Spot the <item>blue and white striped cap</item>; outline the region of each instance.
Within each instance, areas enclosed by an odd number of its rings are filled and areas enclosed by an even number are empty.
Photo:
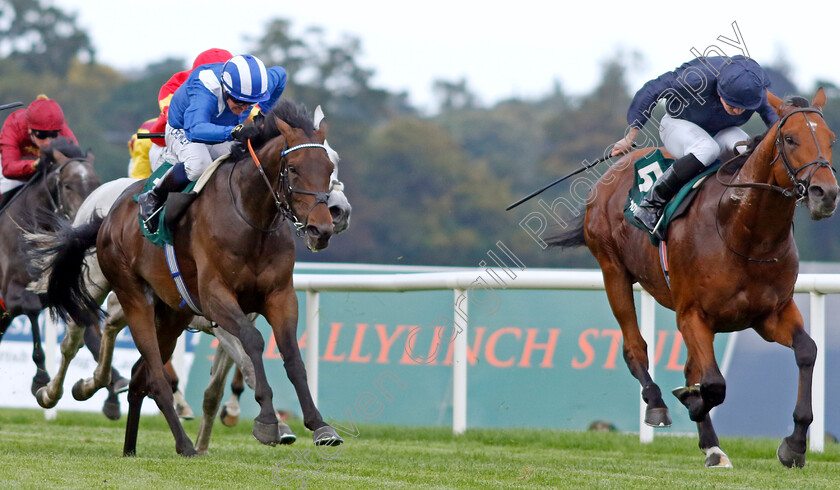
[[[237,55],[225,63],[222,72],[222,83],[229,93],[235,98],[243,101],[255,103],[267,100],[271,96],[268,92],[268,76],[266,68],[262,61],[251,55]]]

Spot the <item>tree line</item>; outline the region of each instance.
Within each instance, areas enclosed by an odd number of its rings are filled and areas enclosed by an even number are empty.
[[[624,134],[626,111],[636,87],[628,86],[626,72],[641,60],[619,53],[604,62],[600,81],[588,94],[568,95],[558,81],[551,92],[532,99],[512,98],[484,107],[470,89],[468,79],[434,81],[438,113],[424,117],[403,92],[396,93],[371,85],[374,69],[361,66],[362,42],[351,35],[329,43],[325,32],[316,25],[295,36],[291,21],[280,18],[268,21],[249,51],[270,65],[282,65],[290,75],[284,96],[311,108],[322,105],[330,125],[328,140],[341,155],[340,176],[353,207],[352,225],[324,251],[316,254],[298,249],[299,260],[318,261],[477,267],[501,241],[528,267],[595,267],[595,262],[585,250],[545,252],[520,223],[539,207],[534,199],[506,213],[507,204],[603,155],[606,148]],[[59,101],[81,145],[94,151],[97,171],[105,182],[126,175],[128,160],[127,142],[143,121],[157,116],[157,90],[172,74],[190,67],[192,60],[166,58],[133,73],[123,73],[98,62],[88,34],[76,24],[75,16],[35,0],[0,0],[0,102],[29,102],[42,92]],[[802,260],[840,260],[840,228],[830,220],[811,222],[805,213],[797,213],[795,230]],[[770,88],[781,95],[796,92],[787,63],[780,61],[767,65],[774,85]],[[829,96],[825,117],[830,127],[840,129],[840,89],[824,80]],[[572,193],[568,185],[550,189],[541,197],[547,202]],[[745,128],[751,135],[763,132],[761,121],[754,118]],[[811,97],[816,87],[808,87],[801,95]]]

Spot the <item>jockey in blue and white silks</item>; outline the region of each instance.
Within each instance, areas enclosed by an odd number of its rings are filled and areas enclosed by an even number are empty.
[[[718,159],[721,154],[733,150],[736,143],[748,139],[748,135],[739,128],[757,112],[769,128],[779,119],[767,101],[766,90],[770,83],[766,74],[756,61],[739,55],[732,57],[703,57],[695,59],[646,83],[634,96],[627,114],[629,129],[625,138],[615,143],[612,156],[620,155],[627,152],[651,115],[658,101],[664,98],[666,112],[659,124],[659,134],[665,147],[676,159],[671,167],[660,176],[634,212],[635,218],[650,231],[654,230],[665,206],[681,187]]]
[[[258,128],[251,126],[242,126],[249,114],[253,104],[259,103],[262,109],[269,109],[281,95],[285,87],[287,76],[285,69],[278,66],[266,68],[262,61],[250,55],[238,55],[223,63],[213,63],[197,67],[173,95],[169,109],[165,135],[166,147],[178,162],[156,184],[153,189],[139,196],[140,214],[149,231],[154,232],[156,228],[156,220],[150,220],[170,192],[182,189],[191,181],[196,180],[215,159],[230,152],[230,148],[234,139],[243,141],[255,136]]]

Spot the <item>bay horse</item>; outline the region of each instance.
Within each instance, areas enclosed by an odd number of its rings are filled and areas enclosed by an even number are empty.
[[[282,98],[269,113],[251,154],[235,156],[222,165],[178,221],[173,233],[175,253],[184,282],[204,316],[238,338],[254,366],[256,382],[255,398],[261,406],[252,433],[262,444],[275,445],[281,440],[262,361],[264,341],[246,315],[253,312],[263,315],[271,326],[289,378],[295,388],[303,410],[305,426],[313,431],[316,445],[334,445],[343,442],[334,429],[325,423],[312,400],[296,338],[298,307],[292,280],[294,260],[294,241],[288,222],[293,223],[311,251],[325,249],[333,232],[332,217],[326,205],[333,166],[323,144],[328,127],[323,123],[317,131],[304,107]],[[140,182],[130,185],[104,218],[98,217],[84,225],[59,232],[57,249],[44,251],[53,255],[47,295],[48,302],[58,314],[86,325],[99,323],[100,307],[85,291],[82,266],[86,251],[95,245],[100,267],[120,303],[141,358],[133,368],[128,397],[129,403],[124,455],[135,455],[141,403],[146,395],[152,396],[173,432],[177,453],[188,457],[197,454],[178,419],[163,364],[173,353],[176,340],[195,314],[184,304],[167,266],[164,251],[143,237],[138,220],[138,207],[131,197],[142,191]]]
[[[820,88],[810,104],[799,96],[784,101],[767,91],[768,100],[781,119],[759,141],[734,176],[707,178],[686,215],[670,224],[667,239],[667,260],[670,270],[670,288],[666,281],[657,248],[651,245],[648,234],[624,220],[623,210],[634,179],[634,162],[652,149],[637,150],[617,162],[595,183],[584,211],[572,228],[558,233],[546,242],[555,247],[586,245],[597,260],[602,271],[609,303],[623,333],[624,357],[631,373],[639,380],[647,407],[645,422],[655,427],[670,425],[670,418],[659,387],[650,379],[647,346],[638,328],[632,286],[636,281],[662,305],[676,312],[677,324],[687,347],[685,370],[686,386],[673,391],[698,427],[700,449],[706,454],[705,466],[731,467],[729,458],[721,449],[708,412],[725,400],[725,382],[714,357],[713,341],[715,333],[754,329],[762,338],[792,348],[799,371],[799,390],[793,417],[794,431],[783,440],[777,451],[778,460],[787,467],[802,467],[805,463],[807,429],[812,421],[811,384],[817,346],[804,329],[803,318],[792,298],[798,271],[798,253],[791,229],[796,203],[804,201],[814,221],[832,216],[837,206],[838,186],[831,164],[834,135],[821,115],[827,97]]]
[[[84,266],[86,270],[85,286],[89,295],[100,305],[107,300],[106,319],[102,326],[102,341],[96,369],[92,377],[80,380],[73,386],[72,395],[79,400],[89,399],[101,388],[110,384],[112,370],[111,365],[116,336],[126,325],[125,316],[119,303],[110,293],[111,287],[101,270],[96,256],[92,254],[86,257]],[[204,412],[196,446],[197,454],[207,454],[213,422],[224,390],[224,380],[230,369],[232,361],[237,365],[236,374],[242,379],[244,369],[246,380],[251,388],[255,386],[253,365],[238,341],[222,329],[216,328],[203,317],[195,317],[189,328],[215,335],[220,341],[210,383],[204,395]],[[63,395],[63,387],[67,370],[82,344],[84,332],[92,328],[79,325],[69,318],[66,324],[66,333],[61,345],[62,358],[55,376],[48,384],[37,391],[36,399],[43,408],[53,408]],[[74,227],[81,226],[96,215],[106,215],[120,195],[132,184],[140,180],[131,178],[120,178],[101,185],[88,196],[79,208],[72,223]],[[348,228],[352,209],[343,191],[343,184],[338,179],[339,156],[325,140],[324,145],[334,166],[327,205],[333,220],[335,235]],[[43,250],[56,244],[55,233],[39,232],[25,235],[28,250],[36,249],[37,269],[44,270],[54,257]],[[280,423],[281,442],[294,441],[295,437],[289,426]],[[29,287],[36,292],[46,292],[48,276],[42,275],[39,281]],[[314,129],[318,130],[325,115],[318,105],[314,118]],[[228,412],[223,408],[220,418],[227,425],[234,425]],[[177,378],[173,378],[171,364],[166,363],[167,372],[173,385],[177,387]],[[177,399],[180,393],[176,391],[174,395]]]
[[[93,155],[82,150],[65,138],[56,138],[42,153],[40,162],[35,174],[20,187],[14,190],[0,214],[0,317],[0,341],[13,320],[23,314],[30,320],[33,342],[32,358],[36,365],[36,371],[31,388],[33,394],[50,380],[44,364],[45,360],[39,331],[38,316],[44,307],[38,295],[25,288],[32,278],[27,268],[27,262],[21,252],[22,238],[25,229],[54,229],[56,214],[72,220],[86,196],[101,183],[93,167]]]

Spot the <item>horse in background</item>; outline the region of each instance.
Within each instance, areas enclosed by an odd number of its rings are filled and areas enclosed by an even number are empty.
[[[33,395],[51,380],[44,366],[45,359],[40,336],[38,317],[43,307],[41,300],[37,294],[27,290],[27,285],[33,278],[27,269],[27,259],[20,253],[24,229],[54,230],[56,218],[73,219],[85,198],[101,183],[93,167],[94,155],[82,150],[65,138],[57,138],[42,153],[37,172],[22,186],[14,190],[0,214],[0,297],[7,310],[0,319],[0,341],[13,319],[24,314],[30,321],[33,340],[33,359],[37,368],[31,387]],[[113,390],[102,411],[111,419],[119,418],[119,403]],[[98,354],[98,336],[87,336],[94,356]]]
[[[261,358],[264,341],[245,315],[252,312],[262,314],[271,325],[289,377],[296,390],[304,415],[304,424],[313,432],[316,445],[334,445],[343,442],[334,429],[325,423],[311,399],[296,337],[297,301],[292,282],[295,247],[287,220],[295,225],[312,251],[324,249],[333,233],[333,218],[326,206],[333,165],[323,144],[327,129],[324,123],[316,130],[306,110],[283,98],[270,112],[261,134],[253,140],[256,151],[223,163],[179,221],[173,235],[180,272],[203,315],[239,339],[255,368],[256,398],[261,408],[252,433],[262,444],[282,443]],[[97,218],[83,226],[58,232],[55,244],[42,252],[52,257],[47,298],[61,316],[70,317],[82,324],[96,324],[99,317],[99,305],[85,292],[82,265],[86,251],[95,245],[99,264],[118,299],[142,357],[133,370],[129,393],[129,408],[124,455],[135,455],[140,409],[144,396],[152,396],[169,424],[176,441],[176,452],[186,456],[196,454],[172,407],[172,394],[163,371],[163,362],[171,356],[177,338],[194,315],[183,303],[166,263],[164,252],[143,237],[137,220],[137,204],[130,198],[142,189],[138,182],[129,186],[104,218]]]
[[[821,88],[810,103],[798,97],[783,101],[768,91],[768,100],[781,118],[752,150],[738,170],[724,182],[722,172],[704,182],[686,216],[669,224],[666,262],[670,269],[670,287],[666,280],[657,248],[650,244],[649,235],[626,221],[622,215],[634,178],[634,162],[651,149],[636,150],[604,173],[593,189],[582,217],[571,228],[547,240],[550,246],[565,247],[586,245],[600,264],[610,305],[623,333],[625,360],[631,373],[639,380],[647,407],[645,422],[655,427],[670,425],[670,418],[660,390],[649,375],[647,349],[637,323],[632,287],[636,281],[664,307],[674,310],[688,353],[685,365],[686,386],[673,391],[698,427],[700,449],[706,454],[706,466],[731,467],[730,459],[721,449],[708,412],[725,400],[725,381],[714,358],[714,334],[752,328],[763,338],[792,349],[799,369],[799,391],[793,416],[794,428],[777,449],[777,458],[787,467],[801,467],[805,465],[806,433],[812,420],[811,385],[817,347],[804,328],[803,318],[792,298],[799,265],[797,249],[791,229],[796,203],[804,201],[814,221],[832,216],[837,206],[838,186],[831,164],[834,135],[821,115],[827,97]]]

